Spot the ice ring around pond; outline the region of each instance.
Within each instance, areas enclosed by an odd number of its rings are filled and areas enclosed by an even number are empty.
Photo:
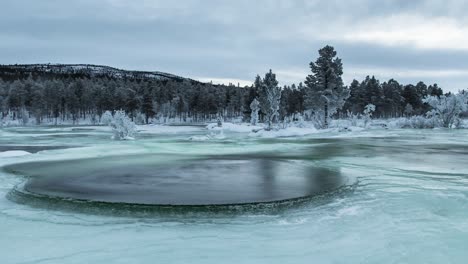
[[[216,205],[234,205],[271,203],[309,197],[339,188],[347,182],[338,171],[307,165],[305,161],[255,157],[225,157],[186,158],[152,155],[136,155],[134,156],[59,161],[37,162],[11,165],[5,168],[8,171],[27,176],[28,180],[22,187],[23,192],[54,198],[98,202],[149,205],[193,206]]]

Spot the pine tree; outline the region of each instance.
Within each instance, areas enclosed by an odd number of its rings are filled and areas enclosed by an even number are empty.
[[[145,91],[144,95],[143,96],[142,107],[142,111],[145,115],[145,123],[148,124],[149,120],[149,118],[152,118],[155,114],[154,110],[153,109],[153,101],[149,92],[150,91]]]
[[[403,90],[402,93],[403,98],[404,96],[405,104],[410,104],[412,108],[412,114],[422,114],[422,104],[423,106],[422,98],[419,97],[419,94],[415,86],[411,84],[407,85],[405,85]]]
[[[384,82],[382,85],[383,98],[384,96],[383,102],[382,109],[386,116],[399,116],[402,112],[404,99],[401,95],[402,89],[400,84],[394,79],[390,79],[388,82]]]
[[[350,85],[349,87],[350,95],[348,99],[346,101],[344,107],[343,107],[345,111],[348,111],[352,113],[358,113],[361,111],[360,110],[359,106],[362,105],[361,101],[362,99],[360,95],[360,82],[354,79]]]
[[[312,74],[307,76],[305,83],[307,88],[306,91],[306,99],[305,99],[307,107],[317,112],[323,109],[324,119],[324,126],[328,127],[328,119],[331,114],[335,113],[337,109],[341,108],[344,104],[345,100],[349,97],[349,91],[344,87],[342,78],[343,70],[341,59],[336,57],[337,54],[333,47],[327,45],[323,48],[319,50],[319,58],[314,62],[310,63]]]
[[[42,120],[43,115],[46,109],[46,101],[44,97],[44,87],[40,85],[35,85],[33,91],[32,89],[32,93],[31,112],[33,116],[34,116],[36,120],[36,124],[40,124]]]
[[[366,78],[361,84],[362,87],[361,90],[364,94],[364,101],[365,105],[370,104],[372,104],[376,106],[380,109],[382,105],[383,99],[383,95],[382,88],[379,81],[374,76],[370,77],[370,79],[368,75]],[[379,115],[381,114],[379,109],[377,113]]]

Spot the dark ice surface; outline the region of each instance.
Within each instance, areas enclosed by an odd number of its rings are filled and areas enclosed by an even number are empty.
[[[31,177],[23,188],[28,192],[45,196],[102,202],[155,205],[219,205],[265,203],[307,197],[338,188],[344,184],[344,180],[339,171],[315,167],[303,161],[256,157],[226,157],[185,158],[156,155],[134,155],[89,159],[27,163],[8,166],[5,170]]]

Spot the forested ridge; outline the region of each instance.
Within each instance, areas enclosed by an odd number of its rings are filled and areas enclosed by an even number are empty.
[[[247,122],[250,118],[252,101],[256,98],[261,101],[266,79],[277,87],[276,76],[271,71],[263,78],[257,76],[252,86],[226,85],[216,85],[209,83],[204,83],[170,74],[159,72],[125,71],[106,66],[77,64],[73,65],[59,64],[32,64],[30,65],[0,65],[0,110],[2,119],[8,117],[13,119],[32,118],[38,124],[45,123],[58,123],[65,120],[70,120],[74,123],[83,120],[90,120],[97,123],[105,111],[122,109],[133,119],[138,118],[140,122],[149,123],[154,117],[160,120],[175,119],[181,122],[187,121],[198,122],[215,119],[221,117],[225,119],[241,118]],[[425,114],[430,108],[422,99],[430,95],[439,96],[444,92],[437,84],[428,85],[422,82],[414,84],[401,84],[393,79],[381,82],[371,75],[362,80],[354,80],[349,84],[336,84],[343,89],[341,93],[346,94],[344,104],[331,114],[342,116],[353,113],[362,113],[367,104],[372,104],[376,106],[374,117],[394,117]],[[278,114],[268,117],[279,121],[301,114],[308,110],[316,111],[320,100],[316,93],[311,93],[317,85],[314,80],[304,76],[305,82],[295,85],[280,87]],[[332,47],[327,46],[319,52],[329,53],[330,61],[337,55]],[[265,119],[267,108],[259,110],[259,119]],[[335,59],[339,66],[342,72],[341,60]],[[316,68],[321,63],[319,58]],[[341,80],[341,73],[336,80]]]

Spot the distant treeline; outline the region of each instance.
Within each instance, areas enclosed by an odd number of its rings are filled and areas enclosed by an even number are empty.
[[[50,123],[59,120],[99,119],[105,111],[123,109],[133,118],[138,116],[146,122],[153,118],[176,118],[182,121],[193,121],[197,122],[215,119],[220,116],[226,119],[241,117],[248,122],[250,118],[250,103],[261,94],[261,80],[259,75],[252,86],[241,87],[234,85],[215,85],[182,78],[152,78],[141,75],[133,77],[102,73],[98,75],[90,74],[85,71],[75,72],[49,72],[42,70],[24,70],[7,66],[0,66],[0,110],[2,118],[8,117],[19,120],[25,115],[35,119],[38,124],[46,121]],[[361,113],[368,103],[376,106],[375,117],[393,117],[424,114],[430,107],[421,101],[428,95],[443,95],[442,89],[435,84],[429,86],[423,83],[403,85],[392,79],[382,83],[373,77],[368,77],[360,82],[356,80],[344,88],[349,90],[349,96],[343,108],[334,115],[344,115],[351,113]],[[306,85],[300,84],[282,87],[278,121],[308,110]],[[260,119],[264,115],[260,111]]]

